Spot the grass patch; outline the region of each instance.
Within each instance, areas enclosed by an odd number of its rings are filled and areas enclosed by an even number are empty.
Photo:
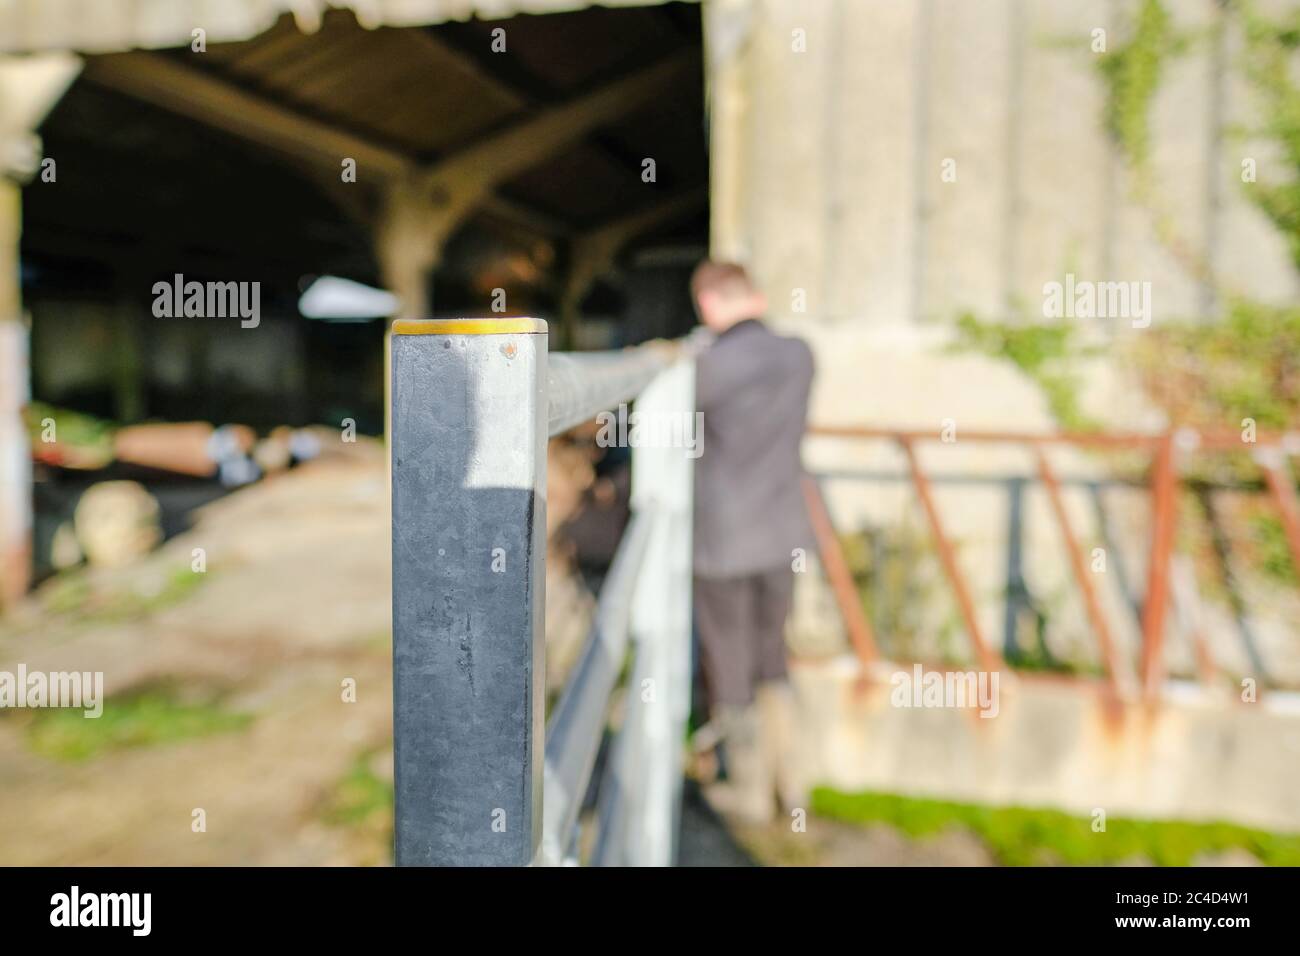
[[[53,614],[68,615],[80,613],[94,597],[88,578],[82,570],[62,572],[43,588],[40,598],[43,609]]]
[[[195,573],[187,563],[160,571],[158,576],[147,582],[149,587],[97,588],[84,568],[62,572],[42,588],[40,599],[43,609],[50,613],[68,618],[80,624],[112,623],[140,618],[182,602],[204,584],[212,572]]]
[[[373,755],[367,754],[359,758],[340,781],[326,803],[324,818],[330,824],[341,826],[363,826],[386,817],[390,827],[394,797],[393,784],[377,775],[372,767]]]
[[[352,766],[328,794],[324,802],[321,816],[326,824],[347,830],[355,865],[391,865],[393,861],[394,839],[394,790],[392,781],[375,770],[382,754],[376,751],[367,751],[357,757]]]
[[[1226,823],[1198,823],[1107,818],[1105,832],[1093,832],[1091,817],[1081,817],[1054,810],[1013,807],[992,807],[878,793],[849,794],[824,787],[813,792],[812,810],[820,816],[856,824],[887,824],[914,838],[927,837],[954,825],[971,831],[983,840],[1000,863],[1013,866],[1038,865],[1053,861],[1071,865],[1107,865],[1143,858],[1161,866],[1188,866],[1198,855],[1244,849],[1268,866],[1300,866],[1300,834],[1282,835]]]
[[[157,745],[241,730],[251,722],[253,715],[224,710],[215,696],[199,700],[186,699],[176,688],[156,686],[107,699],[100,718],[86,718],[80,709],[54,709],[33,711],[27,734],[28,744],[34,752],[60,761],[81,762],[111,751]]]

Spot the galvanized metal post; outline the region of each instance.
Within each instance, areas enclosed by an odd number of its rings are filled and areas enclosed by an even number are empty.
[[[531,319],[398,320],[392,334],[392,467],[395,792],[395,836],[397,865],[526,865],[534,859],[541,833],[544,720],[545,465],[548,431],[546,323]]]

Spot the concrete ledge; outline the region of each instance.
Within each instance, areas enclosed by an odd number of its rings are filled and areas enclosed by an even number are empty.
[[[870,790],[991,804],[1048,807],[1087,816],[1100,807],[1108,816],[1233,822],[1281,832],[1300,832],[1300,694],[1262,694],[1258,702],[1246,704],[1230,695],[1185,684],[1169,684],[1163,703],[1153,710],[1135,703],[1108,710],[1098,681],[1001,672],[997,716],[985,719],[975,708],[894,706],[890,674],[912,670],[912,665],[884,665],[874,671],[871,683],[860,687],[858,663],[848,656],[825,661],[799,661],[791,670],[801,712],[799,731],[806,783],[851,791]]]

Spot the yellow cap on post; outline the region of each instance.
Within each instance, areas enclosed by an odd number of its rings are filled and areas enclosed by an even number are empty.
[[[392,326],[392,334],[403,335],[446,334],[465,335],[513,334],[545,334],[548,330],[546,320],[528,317],[504,318],[413,319],[397,319]]]

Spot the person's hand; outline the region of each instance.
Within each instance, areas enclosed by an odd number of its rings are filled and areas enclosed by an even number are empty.
[[[717,335],[712,330],[702,325],[693,328],[680,342],[682,354],[688,357],[693,357],[698,355],[709,347],[716,341]]]
[[[683,355],[682,344],[681,340],[671,340],[658,338],[644,343],[639,347],[653,354],[665,364],[673,364]]]

